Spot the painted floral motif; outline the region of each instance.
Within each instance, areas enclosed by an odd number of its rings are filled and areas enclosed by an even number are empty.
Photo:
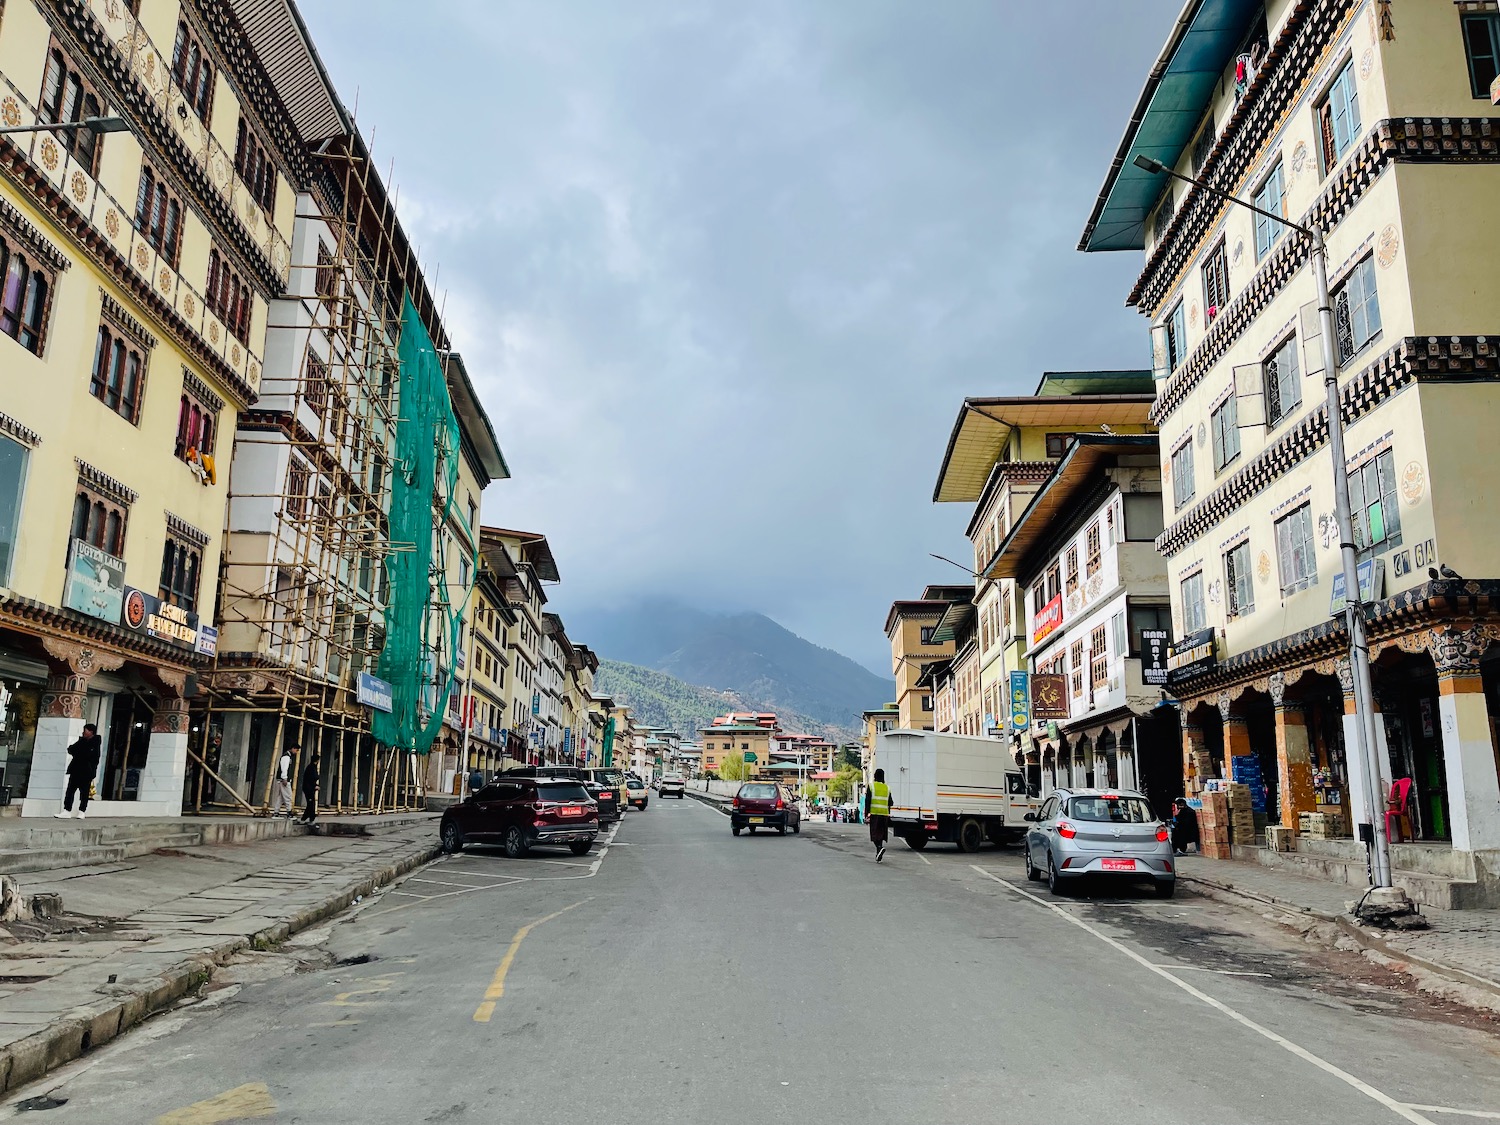
[[[1207,440],[1207,429],[1204,423],[1200,422],[1197,428],[1196,437],[1196,442],[1199,448],[1205,447]]]
[[[150,253],[147,247],[143,244],[136,246],[135,259],[137,267],[144,271],[149,268],[150,260]]]
[[[84,202],[88,194],[88,181],[81,171],[74,170],[70,178],[70,190],[75,199],[80,203]]]
[[[231,347],[230,358],[232,366],[238,367],[242,360],[243,354],[238,344]]]
[[[0,116],[6,127],[15,127],[21,123],[21,115],[18,102],[14,97],[8,96],[0,103]]]
[[[1244,243],[1242,239],[1236,241],[1233,247],[1231,255],[1231,261],[1233,265],[1237,267],[1240,263],[1244,253]]]
[[[1291,157],[1290,166],[1294,178],[1300,177],[1307,168],[1309,159],[1309,150],[1306,142],[1299,142],[1295,147]]]
[[[170,293],[172,284],[172,276],[170,271],[165,267],[160,270],[158,278],[158,286],[164,294]]]
[[[1262,582],[1268,581],[1271,576],[1271,561],[1268,551],[1262,550],[1259,554],[1257,559],[1256,568],[1257,574]]]
[[[252,387],[258,386],[261,372],[260,365],[253,360],[248,364],[247,377]]]
[[[40,150],[41,160],[45,168],[49,171],[55,170],[60,162],[60,152],[55,142],[51,137],[47,137],[42,142]]]
[[[1400,487],[1403,498],[1408,505],[1415,505],[1420,502],[1425,492],[1425,470],[1421,463],[1414,460],[1407,463],[1403,468],[1400,480]]]
[[[108,235],[113,239],[119,236],[121,225],[120,217],[117,211],[112,209],[107,212],[105,219],[105,228]]]
[[[1379,234],[1376,247],[1376,259],[1381,268],[1389,268],[1393,263],[1400,248],[1400,235],[1394,224],[1387,224]]]
[[[1373,71],[1375,55],[1373,47],[1367,47],[1361,56],[1360,63],[1360,74],[1362,78],[1368,79]]]
[[[182,310],[185,316],[190,319],[196,316],[196,303],[191,293],[184,295],[182,302]]]
[[[208,330],[210,342],[216,345],[219,341],[219,325],[215,322],[210,322]]]

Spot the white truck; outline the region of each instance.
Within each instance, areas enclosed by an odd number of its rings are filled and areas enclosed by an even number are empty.
[[[882,768],[891,793],[890,831],[918,851],[931,840],[956,843],[961,851],[977,852],[986,838],[998,844],[1023,838],[1026,813],[1034,813],[1042,803],[1021,767],[1017,766],[1006,743],[994,739],[897,728],[878,734],[870,769]]]

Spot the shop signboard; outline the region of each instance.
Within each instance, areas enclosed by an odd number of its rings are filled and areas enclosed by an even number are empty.
[[[196,642],[196,651],[202,655],[211,656],[216,655],[219,631],[214,627],[200,624]]]
[[[189,648],[197,649],[200,631],[198,615],[163,601],[154,595],[126,585],[123,589],[121,624],[132,631],[141,632],[151,637]]]
[[[393,712],[393,690],[391,684],[367,672],[358,673],[356,699],[361,704],[386,713]]]
[[[1168,666],[1169,632],[1165,630],[1143,629],[1141,633],[1142,682],[1149,686],[1166,686],[1168,682]]]
[[[1062,595],[1059,593],[1037,612],[1034,620],[1032,641],[1035,645],[1057,630],[1062,625],[1063,613]]]
[[[1067,675],[1062,673],[1032,673],[1030,679],[1032,718],[1036,720],[1067,719],[1070,713],[1067,686]]]
[[[1383,596],[1384,561],[1374,559],[1367,559],[1357,565],[1357,576],[1360,604],[1367,604]],[[1341,568],[1333,577],[1330,605],[1330,616],[1337,616],[1343,614],[1347,605],[1346,586],[1343,572]]]
[[[1171,646],[1168,652],[1168,685],[1177,685],[1214,669],[1217,664],[1215,633],[1211,627],[1187,635]]]
[[[63,602],[65,607],[112,623],[119,623],[123,607],[125,565],[123,561],[80,539],[73,538],[70,547]]]
[[[1028,673],[1023,670],[1012,670],[1010,674],[1010,698],[1011,728],[1016,731],[1026,731],[1030,722],[1030,690]]]

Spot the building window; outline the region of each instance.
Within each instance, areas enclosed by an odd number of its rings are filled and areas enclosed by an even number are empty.
[[[306,359],[304,385],[304,399],[319,418],[323,417],[327,405],[328,393],[328,371],[326,362],[310,352]]]
[[[1193,143],[1192,156],[1193,175],[1197,176],[1202,172],[1213,149],[1216,139],[1216,126],[1211,111],[1207,116]]]
[[[1238,457],[1241,451],[1240,436],[1237,421],[1237,397],[1232,391],[1211,414],[1211,423],[1214,469],[1216,473]]]
[[[1489,12],[1461,16],[1464,45],[1470,76],[1472,97],[1488,99],[1490,87],[1500,68],[1500,14]]]
[[[248,342],[251,312],[251,290],[230,267],[227,261],[216,248],[210,254],[205,300],[211,312],[221,320],[232,334],[243,342]]]
[[[0,585],[9,586],[13,561],[16,555],[22,503],[29,459],[28,446],[0,434]]]
[[[89,487],[80,481],[75,497],[71,534],[73,538],[80,539],[116,558],[122,557],[129,509],[115,500]]]
[[[1400,519],[1396,493],[1396,476],[1393,451],[1386,449],[1349,474],[1350,503],[1356,549],[1371,556],[1400,545],[1401,541]]]
[[[1310,504],[1304,504],[1275,523],[1275,528],[1282,592],[1284,596],[1316,583],[1316,566],[1314,532]]]
[[[1268,428],[1276,426],[1301,403],[1300,378],[1298,364],[1295,335],[1287,338],[1263,364],[1266,415]]]
[[[1065,557],[1065,592],[1070,595],[1077,591],[1079,584],[1079,558],[1076,546],[1068,548]]]
[[[1285,194],[1282,162],[1278,161],[1269,174],[1254,199],[1255,205],[1263,210],[1285,217]],[[1257,262],[1265,256],[1284,232],[1285,224],[1259,214],[1254,214],[1254,231]]]
[[[1070,653],[1071,675],[1070,679],[1073,696],[1082,696],[1083,690],[1084,642],[1080,639],[1071,646]]]
[[[1179,510],[1192,500],[1195,489],[1192,440],[1190,435],[1172,453],[1171,466],[1173,493],[1175,509]]]
[[[208,122],[211,107],[214,79],[213,69],[207,52],[184,21],[180,21],[177,30],[172,62],[172,74],[182,92],[186,102],[201,120]]]
[[[1165,631],[1170,635],[1172,626],[1170,605],[1141,605],[1131,602],[1128,606],[1128,616],[1130,655],[1139,657],[1142,652],[1142,634],[1144,630]]]
[[[921,709],[925,712],[933,712],[933,697],[930,695],[923,695],[921,698]]]
[[[1170,226],[1175,216],[1175,203],[1172,190],[1168,188],[1164,193],[1153,222],[1154,241],[1159,244],[1166,236]]]
[[[1164,528],[1164,514],[1161,497],[1154,493],[1126,494],[1123,498],[1124,538],[1127,542],[1154,542]]]
[[[1049,602],[1061,594],[1061,574],[1059,566],[1055,563],[1048,568],[1046,575],[1046,594]]]
[[[201,564],[201,548],[169,533],[165,544],[158,596],[161,600],[190,612],[196,611],[199,585],[199,575]]]
[[[1092,578],[1102,567],[1101,545],[1101,532],[1099,523],[1096,521],[1088,527],[1086,534],[1086,576]]]
[[[20,345],[35,354],[40,355],[43,349],[46,319],[49,307],[52,282],[51,274],[26,253],[19,244],[4,233],[0,233],[0,304],[0,331],[16,340]]]
[[[1064,454],[1069,444],[1073,439],[1075,435],[1071,433],[1047,433],[1045,439],[1046,458],[1051,459],[1060,459]]]
[[[241,115],[238,126],[236,145],[235,168],[251,195],[268,216],[274,217],[277,176],[275,168],[265,150],[257,141],[246,119]]]
[[[1096,690],[1108,682],[1108,659],[1107,624],[1101,624],[1092,630],[1090,641],[1090,676],[1091,686]]]
[[[317,251],[315,278],[315,293],[318,297],[331,301],[337,299],[339,287],[337,267],[332,252],[319,240]]]
[[[1206,328],[1229,301],[1228,266],[1224,240],[1221,238],[1205,259],[1202,269],[1204,296],[1204,323]]]
[[[935,626],[922,626],[920,629],[920,644],[925,646],[934,644],[933,638],[936,628]]]
[[[1333,295],[1334,317],[1340,364],[1345,363],[1381,332],[1381,323],[1373,258],[1371,254],[1356,265],[1347,278]]]
[[[1249,542],[1245,541],[1237,545],[1224,555],[1226,602],[1227,616],[1232,619],[1252,612],[1254,607],[1252,570]]]
[[[1203,572],[1199,570],[1182,581],[1180,585],[1181,592],[1184,636],[1206,628],[1207,624]]]
[[[145,367],[140,345],[107,324],[101,324],[98,330],[89,393],[132,424],[138,423]]]
[[[217,433],[217,416],[222,404],[211,400],[186,385],[180,397],[179,420],[174,449],[174,456],[191,464],[203,464],[203,458],[213,458]]]
[[[1359,132],[1361,125],[1353,62],[1351,58],[1344,65],[1330,86],[1326,96],[1317,108],[1321,141],[1324,174],[1328,172],[1350,147]]]
[[[45,123],[69,123],[103,115],[101,101],[91,86],[55,42],[49,51],[38,109],[38,120]],[[96,176],[100,144],[100,136],[86,127],[59,131],[51,135],[91,177]]]
[[[1180,298],[1165,320],[1169,371],[1174,371],[1186,357],[1186,335],[1185,304]]]
[[[310,486],[310,469],[296,458],[292,458],[289,463],[286,494],[286,515],[295,519],[306,518]]]
[[[179,263],[182,228],[182,208],[180,202],[169,192],[164,180],[158,177],[149,165],[143,165],[138,190],[135,225],[143,237],[174,269]]]

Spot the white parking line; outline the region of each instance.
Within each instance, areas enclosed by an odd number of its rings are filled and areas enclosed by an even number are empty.
[[[1495,1120],[1500,1120],[1500,1112],[1477,1110],[1470,1110],[1439,1106],[1409,1103],[1405,1103],[1407,1108],[1416,1111],[1432,1112],[1476,1118]]]
[[[1153,973],[1169,981],[1190,995],[1307,1062],[1333,1076],[1399,1116],[1418,1125],[1437,1125],[1431,1119],[1422,1115],[1418,1108],[1400,1102],[1346,1071],[1244,1015],[1235,1009],[1200,990],[1074,915],[1039,897],[998,877],[979,865],[971,865],[972,869],[1013,893],[1022,896],[1053,912],[1070,923],[1084,930]]]
[[[1260,972],[1227,970],[1201,966],[1180,965],[1155,964],[1155,968],[1182,971],[1199,971],[1228,976],[1269,978],[1272,974]]]

